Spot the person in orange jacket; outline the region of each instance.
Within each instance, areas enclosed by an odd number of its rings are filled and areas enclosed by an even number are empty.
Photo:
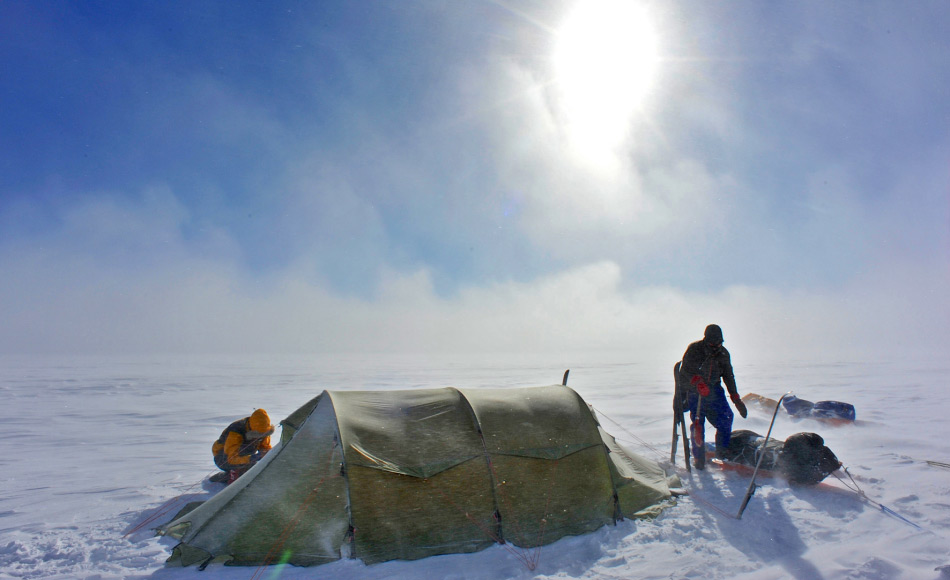
[[[250,416],[236,421],[230,424],[213,444],[212,449],[215,465],[224,472],[211,477],[212,481],[225,481],[230,484],[266,455],[271,449],[270,436],[275,430],[265,409],[256,409]]]

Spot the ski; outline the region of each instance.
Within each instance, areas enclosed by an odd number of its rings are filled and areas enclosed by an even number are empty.
[[[682,432],[683,442],[684,457],[686,465],[687,471],[691,472],[690,452],[688,435],[684,417],[682,412],[674,411],[672,442],[671,454],[670,459],[670,463],[675,466],[675,458],[678,445],[679,435],[678,429]]]
[[[679,439],[678,429],[682,430],[685,463],[688,472],[691,472],[691,466],[689,446],[689,440],[685,423],[684,414],[684,410],[679,403],[680,394],[679,381],[679,373],[680,363],[678,362],[674,367],[674,405],[672,442],[670,460],[671,465],[675,466],[675,458]]]
[[[746,508],[756,488],[756,478],[763,459],[767,453],[762,452],[759,456],[755,468],[753,472],[751,481],[735,519],[741,519],[742,515]],[[766,436],[765,441],[769,440],[781,402],[787,396],[791,394],[790,390],[781,396],[776,405]]]
[[[678,431],[679,427],[679,423],[675,409],[674,411],[673,422],[672,439],[670,459],[670,463],[675,466],[675,458],[678,445],[678,439],[679,435]]]

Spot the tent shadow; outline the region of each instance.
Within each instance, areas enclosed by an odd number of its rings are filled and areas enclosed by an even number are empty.
[[[201,490],[197,489],[197,484],[193,485],[189,490],[164,502],[157,506],[134,512],[128,512],[129,522],[123,532],[123,537],[130,538],[134,541],[151,538],[155,535],[155,529],[171,520],[183,509],[191,503],[207,501],[226,486],[222,484],[211,482],[205,479],[200,482]]]

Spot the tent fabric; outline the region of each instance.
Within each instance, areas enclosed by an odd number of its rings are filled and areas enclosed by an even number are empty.
[[[188,566],[216,561],[237,565],[277,564],[316,565],[351,556],[370,564],[396,559],[412,560],[440,554],[474,552],[503,541],[525,549],[544,545],[566,536],[583,534],[626,517],[646,517],[671,496],[669,481],[660,466],[631,454],[600,428],[590,407],[570,387],[558,386],[505,389],[428,389],[397,391],[325,391],[284,419],[280,443],[256,466],[210,500],[168,523],[158,532],[180,539],[168,563]]]

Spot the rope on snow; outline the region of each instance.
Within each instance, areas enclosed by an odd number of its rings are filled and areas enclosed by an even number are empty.
[[[168,500],[162,504],[148,517],[127,531],[122,537],[125,538],[145,528],[167,514],[182,507],[188,502],[198,497],[200,494],[190,493],[193,489],[214,472],[212,471],[207,474],[204,478],[200,479],[188,487],[180,494]]]
[[[837,471],[832,474],[849,490],[854,493],[867,503],[879,508],[882,512],[895,518],[913,527],[918,530],[929,531],[881,503],[869,498],[857,483],[847,467],[841,468],[848,476],[850,483],[840,476]]]

